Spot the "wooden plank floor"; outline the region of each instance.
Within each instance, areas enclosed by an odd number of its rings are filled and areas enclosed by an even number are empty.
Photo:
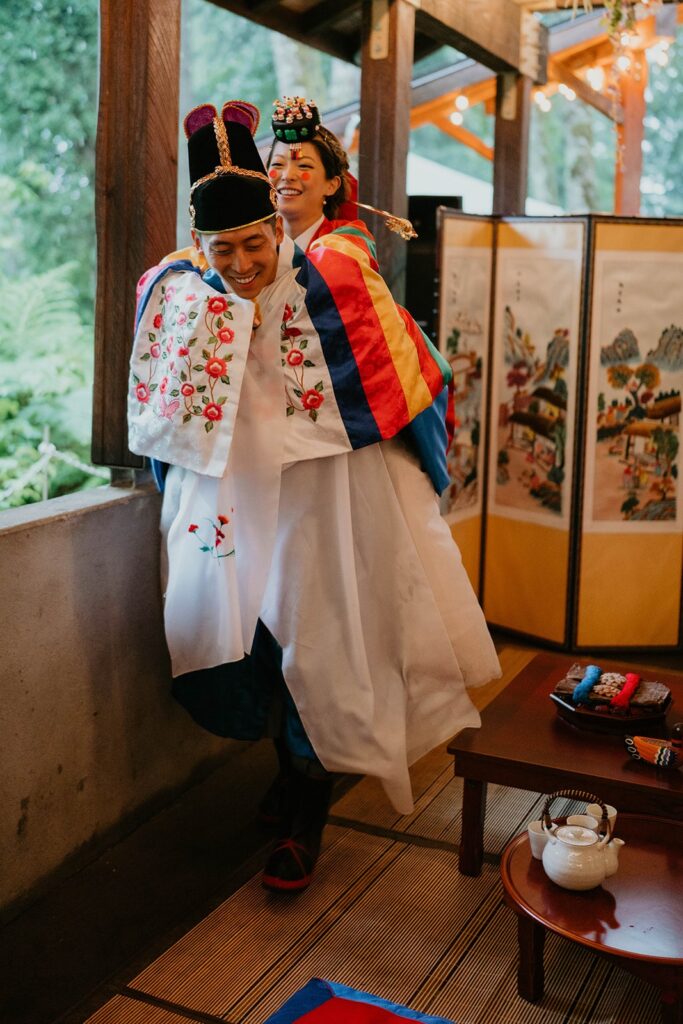
[[[655,1024],[659,1019],[659,1000],[655,990],[587,951],[551,935],[546,942],[546,994],[540,1005],[527,1004],[516,993],[516,923],[513,913],[504,905],[496,858],[508,840],[538,814],[543,795],[490,786],[485,836],[486,861],[480,878],[461,877],[456,866],[462,781],[453,777],[451,759],[443,749],[423,757],[412,772],[417,806],[411,815],[396,815],[373,780],[362,780],[334,804],[313,885],[299,896],[281,897],[264,891],[256,874],[125,985],[88,1020],[88,1024],[175,1024],[188,1021],[260,1024],[295,991],[316,975],[338,981],[464,1024],[568,1024]],[[537,652],[512,644],[501,647],[503,678],[474,693],[479,707],[485,706]]]

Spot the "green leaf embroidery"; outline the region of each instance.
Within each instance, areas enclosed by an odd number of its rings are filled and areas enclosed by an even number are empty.
[[[288,349],[286,345],[281,345],[280,348],[281,353],[285,354],[286,353],[288,352]]]
[[[223,327],[224,323],[223,317],[219,315],[216,321],[216,326],[219,330]]]
[[[308,359],[305,359],[303,365],[306,367],[311,367],[316,366],[314,362]]]
[[[212,421],[207,421],[205,424],[205,430],[208,434],[212,430],[214,425]]]
[[[192,412],[196,415],[200,415],[202,412],[201,406],[197,405],[193,405],[192,408]]]
[[[182,421],[183,423],[184,424],[188,422],[192,419],[192,414],[190,413],[186,413],[183,417]]]
[[[230,384],[230,379],[227,375],[223,375],[220,377],[220,381],[225,384],[228,385]]]
[[[188,347],[192,347],[193,346],[197,343],[198,339],[196,336],[188,341]]]
[[[208,552],[212,550],[209,546],[203,545],[205,546],[201,546],[200,551],[204,552]],[[206,424],[207,428],[211,427],[212,425],[210,424]]]
[[[307,348],[308,343],[306,339],[301,339],[298,346],[302,350]]]
[[[218,398],[217,403],[219,405],[224,405],[227,401],[227,396],[222,396]]]
[[[171,397],[178,397],[179,395],[179,390],[177,389],[173,389],[170,393]]]
[[[227,319],[232,320],[234,319],[233,314],[228,310],[225,315]]]
[[[204,349],[202,349],[202,357],[207,360],[211,359],[211,354],[208,350]]]
[[[180,374],[180,378],[181,382],[186,382],[187,380],[187,375],[186,373],[183,369]]]
[[[189,313],[188,318],[188,319],[192,320],[196,318],[198,315],[197,311],[193,311]]]
[[[141,358],[141,361],[146,361],[150,360],[151,357],[149,353],[143,353],[140,358]]]
[[[286,411],[286,415],[289,416],[293,415],[295,411],[293,406],[288,406]]]
[[[319,392],[323,392],[323,383],[324,382],[320,381],[314,385],[315,390]]]
[[[302,396],[302,392],[299,390],[295,388],[294,391],[294,393],[297,397],[301,398]]]
[[[312,409],[310,410],[309,411],[309,416],[314,422],[318,419],[318,414],[316,410]]]
[[[153,332],[149,332],[148,334],[148,338],[150,342],[150,343],[154,343],[156,340],[156,336]]]
[[[140,378],[136,376],[133,372],[132,376],[134,385],[135,384],[136,385],[140,383]]]
[[[209,397],[205,395],[202,395],[202,403],[206,405],[210,404],[209,403]]]
[[[196,364],[191,368],[194,370],[198,372],[203,372],[204,370],[204,365],[202,364]]]
[[[150,392],[156,391],[158,387],[158,383],[154,383],[149,385]]]
[[[197,392],[202,393],[206,391],[207,387],[206,385],[201,385],[196,388]]]

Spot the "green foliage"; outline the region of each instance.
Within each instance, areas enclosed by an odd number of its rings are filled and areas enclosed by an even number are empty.
[[[0,268],[9,274],[31,274],[70,262],[80,310],[91,318],[95,271],[94,182],[98,45],[98,0],[4,0],[0,5],[0,139],[0,213],[2,220]]]
[[[41,458],[38,448],[47,426],[51,442],[58,448],[85,462],[89,460],[90,404],[92,385],[92,326],[82,323],[76,292],[71,282],[74,266],[67,264],[31,278],[10,278],[0,273],[0,290],[4,300],[0,310],[0,365],[3,369],[0,384],[0,492]],[[97,478],[54,460],[50,467],[49,497],[65,493],[102,481]],[[17,505],[42,499],[42,478],[7,500],[6,505]]]

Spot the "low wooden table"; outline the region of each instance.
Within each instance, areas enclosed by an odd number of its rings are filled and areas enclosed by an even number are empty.
[[[683,818],[683,771],[657,768],[629,757],[622,736],[611,736],[582,731],[561,719],[548,695],[574,662],[591,663],[591,657],[543,652],[535,657],[483,712],[481,729],[464,729],[447,748],[454,756],[455,775],[464,778],[464,787],[459,867],[464,875],[479,875],[482,864],[487,782],[549,794],[562,788],[576,788],[592,792],[621,811],[630,811],[677,819]],[[669,726],[683,719],[683,674],[657,670],[656,678],[671,687],[673,699],[667,720]],[[628,671],[629,666],[597,658],[604,671]]]
[[[621,850],[618,872],[596,889],[580,892],[563,889],[547,878],[541,861],[532,858],[526,832],[517,837],[506,847],[501,860],[501,875],[507,903],[518,915],[519,961],[518,992],[525,999],[535,1003],[542,997],[544,986],[543,948],[546,929],[614,959],[625,969],[660,988],[662,995],[662,1016],[665,1024],[683,1024],[683,823],[659,818],[619,814],[615,833],[627,843]]]

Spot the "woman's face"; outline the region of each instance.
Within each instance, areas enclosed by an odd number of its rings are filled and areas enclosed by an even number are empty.
[[[289,144],[278,142],[274,148],[269,167],[269,175],[278,194],[279,209],[286,221],[293,219],[300,223],[305,221],[311,224],[321,216],[325,197],[335,194],[342,180],[338,175],[328,180],[321,158],[315,145],[304,142],[297,151],[297,158],[292,157]]]

